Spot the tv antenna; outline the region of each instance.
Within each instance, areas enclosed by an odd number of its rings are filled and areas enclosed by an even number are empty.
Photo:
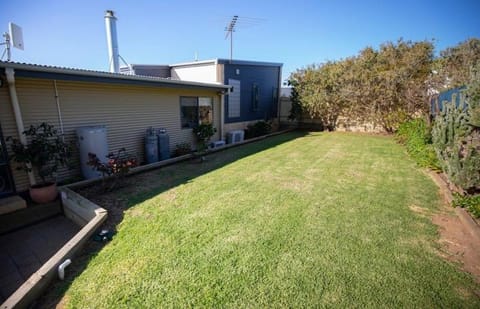
[[[5,49],[1,57],[0,56],[0,60],[2,60],[6,53],[7,57],[7,61],[11,61],[11,45],[16,48],[22,50],[24,50],[23,36],[22,28],[14,23],[10,22],[9,25],[9,32],[5,32],[2,37],[6,38],[4,42],[0,43],[0,45],[5,45]]]
[[[227,31],[225,38],[226,40],[230,35],[230,63],[232,63],[233,53],[233,32],[235,32],[235,26],[237,22],[238,18],[238,15],[234,15],[232,19],[225,29],[226,33]]]
[[[267,20],[262,18],[244,17],[246,16],[239,17],[238,15],[234,15],[230,21],[225,28],[226,34],[225,39],[227,39],[230,35],[230,63],[232,62],[233,58],[233,31],[234,33],[237,28],[242,28],[253,27],[257,26],[266,21]]]

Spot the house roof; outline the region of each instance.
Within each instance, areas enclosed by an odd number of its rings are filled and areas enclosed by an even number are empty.
[[[214,64],[227,64],[242,65],[263,66],[267,66],[282,67],[284,63],[264,62],[259,61],[237,60],[233,59],[231,62],[230,59],[217,58],[215,59],[214,59],[199,61],[188,62],[175,64],[170,65],[170,67],[193,66],[197,65]]]
[[[136,68],[168,68],[171,66],[167,64],[130,64],[127,66],[123,66],[120,68],[127,68],[131,67]]]
[[[196,82],[188,81],[175,80],[164,78],[148,76],[134,75],[82,69],[34,64],[0,61],[0,68],[3,74],[4,68],[11,68],[15,70],[15,76],[19,77],[42,78],[64,80],[86,81],[110,83],[129,84],[146,85],[179,88],[195,88],[224,90],[230,88],[230,86],[213,83]]]

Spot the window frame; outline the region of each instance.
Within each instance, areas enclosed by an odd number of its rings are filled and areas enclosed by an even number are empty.
[[[211,113],[211,123],[213,124],[215,119],[214,118],[214,97],[208,96],[180,96],[180,126],[182,130],[185,129],[192,129],[196,127],[201,124],[200,109],[200,103],[201,99],[207,99],[210,101]],[[183,99],[195,99],[196,117],[193,122],[196,123],[189,126],[184,126],[184,119],[182,109],[184,107],[183,104],[184,103]],[[193,121],[189,121],[190,123]]]
[[[241,80],[234,79],[228,78],[228,84],[233,87],[227,99],[226,109],[227,111],[226,115],[228,119],[241,119],[242,113],[241,94],[241,90],[242,84]]]
[[[251,111],[254,112],[258,112],[259,110],[260,92],[259,86],[257,83],[253,83],[252,86],[252,94]]]

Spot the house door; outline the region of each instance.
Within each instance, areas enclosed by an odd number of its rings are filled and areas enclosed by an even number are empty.
[[[15,187],[14,185],[8,158],[7,150],[4,138],[3,137],[1,126],[0,127],[0,198],[5,196],[12,195],[15,191]]]

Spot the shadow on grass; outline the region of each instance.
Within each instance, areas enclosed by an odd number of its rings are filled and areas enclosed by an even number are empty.
[[[173,165],[140,175],[140,178],[147,177],[146,181],[141,184],[137,183],[130,184],[129,188],[123,192],[129,200],[127,207],[133,206],[172,188],[189,182],[200,176],[204,175],[235,162],[278,146],[282,144],[307,135],[308,131],[296,131],[271,137],[248,144],[207,155],[204,162],[197,158]],[[149,183],[147,179],[153,176],[153,181]],[[139,190],[135,190],[135,186],[140,186]]]
[[[163,192],[180,185],[192,181],[196,178],[226,166],[237,161],[296,139],[308,135],[308,131],[299,130],[270,137],[247,144],[206,155],[206,161],[201,161],[197,158],[149,171],[133,175],[127,178],[124,185],[112,192],[104,193],[100,185],[83,188],[76,191],[108,211],[108,217],[102,228],[115,231],[117,226],[124,218],[124,212],[130,208]],[[87,268],[89,263],[104,247],[104,243],[89,240],[73,260],[71,266],[67,269],[64,281],[55,281],[44,295],[38,299],[32,308],[51,308],[57,305],[62,309],[63,296],[72,284],[73,280]]]

